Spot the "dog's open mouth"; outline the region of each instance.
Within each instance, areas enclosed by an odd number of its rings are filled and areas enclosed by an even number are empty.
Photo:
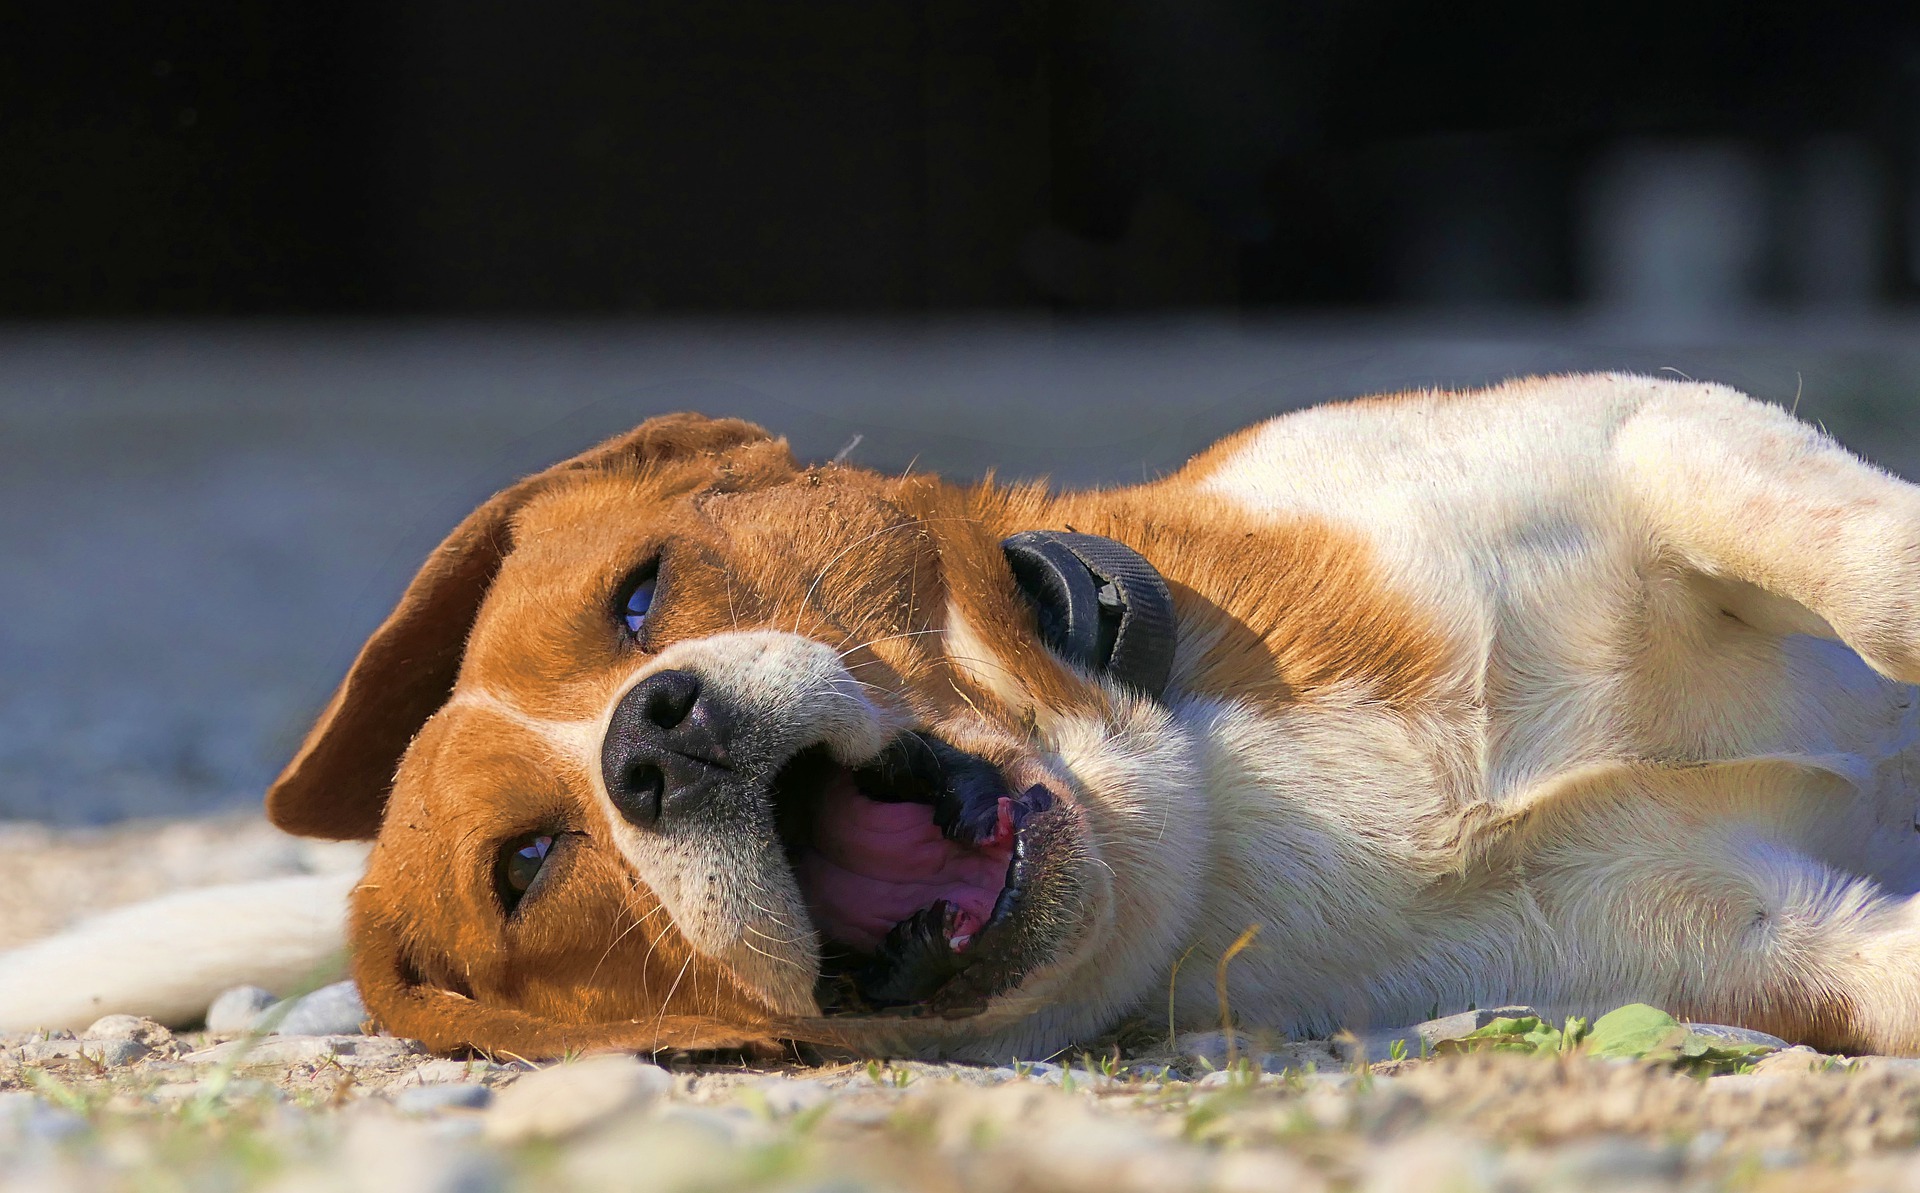
[[[924,733],[903,733],[867,764],[849,769],[820,747],[803,751],[782,769],[773,787],[779,829],[795,878],[824,945],[820,1004],[831,1013],[928,1007],[956,984],[981,994],[982,982],[955,983],[970,968],[993,965],[988,955],[997,932],[1017,913],[1025,886],[1027,851],[1021,829],[1029,818],[1052,807],[1053,797],[1043,785],[1015,792],[995,765]],[[1006,974],[985,985],[1000,987],[1019,975]],[[935,1008],[957,1012],[976,1007]]]

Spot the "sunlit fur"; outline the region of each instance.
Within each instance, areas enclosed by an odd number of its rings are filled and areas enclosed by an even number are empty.
[[[1127,489],[1075,493],[794,464],[782,443],[747,425],[674,415],[514,487],[476,512],[431,559],[269,798],[277,821],[310,834],[378,838],[353,904],[352,938],[367,1003],[387,1027],[435,1045],[533,1055],[580,1047],[710,1047],[796,1037],[872,1049],[995,1058],[1050,1051],[1138,1012],[1217,1024],[1216,961],[1246,927],[1261,933],[1229,968],[1231,1006],[1245,1023],[1300,1032],[1401,1023],[1477,1001],[1586,1013],[1637,999],[1830,1047],[1920,1052],[1920,847],[1912,779],[1920,640],[1920,491],[1867,467],[1788,415],[1712,385],[1595,375],[1529,380],[1478,393],[1405,395],[1307,410],[1234,435],[1170,478]],[[1026,914],[1053,944],[1048,960],[979,1016],[948,1020],[820,1020],[809,990],[820,949],[766,819],[717,840],[667,840],[624,823],[601,790],[597,748],[615,700],[638,679],[664,666],[693,667],[801,744],[824,737],[851,763],[900,726],[922,726],[1064,796],[1071,833],[1050,853],[1050,885]],[[1105,534],[1139,549],[1169,580],[1180,626],[1173,683],[1160,703],[1073,668],[1047,652],[1000,556],[1000,539],[1036,527]],[[489,876],[500,843],[534,829],[562,834],[552,872],[511,922],[502,919]],[[628,641],[618,618],[621,585],[658,552],[665,562],[644,642]]]

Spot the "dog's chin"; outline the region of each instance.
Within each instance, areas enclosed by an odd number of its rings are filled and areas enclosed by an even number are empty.
[[[926,731],[896,735],[874,758],[849,766],[823,744],[800,751],[780,769],[771,791],[779,835],[796,887],[822,948],[814,999],[825,1016],[931,1017],[950,1020],[977,1015],[1052,957],[1077,899],[1073,872],[1081,821],[1059,787],[1040,773],[999,767]]]

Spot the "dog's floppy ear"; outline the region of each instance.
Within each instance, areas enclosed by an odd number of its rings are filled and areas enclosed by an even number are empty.
[[[552,1059],[582,1052],[614,1050],[651,1054],[667,1052],[741,1050],[763,1055],[777,1054],[797,1034],[790,1026],[738,1005],[726,1015],[649,1013],[637,1018],[608,1022],[565,1022],[515,1008],[488,1005],[450,986],[459,984],[423,971],[409,955],[405,934],[382,910],[356,905],[352,932],[354,977],[370,1014],[392,1035],[419,1040],[437,1054],[474,1052],[526,1060]]]
[[[663,416],[507,488],[469,514],[430,555],[389,616],[366,643],[299,750],[266,793],[266,810],[274,825],[294,834],[331,839],[369,839],[376,835],[399,760],[421,725],[446,701],[456,679],[464,646],[480,605],[510,546],[511,518],[525,503],[568,475],[623,462],[662,463],[713,455],[744,444],[772,440],[767,432],[751,423],[678,414]]]

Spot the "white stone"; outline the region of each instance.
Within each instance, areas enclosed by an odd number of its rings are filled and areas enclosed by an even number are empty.
[[[484,1085],[473,1082],[458,1082],[421,1085],[402,1090],[394,1097],[394,1106],[400,1113],[412,1115],[428,1115],[448,1110],[476,1110],[485,1108],[492,1099],[492,1092]]]
[[[341,1150],[350,1186],[356,1193],[488,1193],[506,1187],[507,1175],[499,1160],[423,1124],[406,1119],[364,1114],[350,1120]]]
[[[1404,1058],[1418,1058],[1430,1054],[1443,1042],[1461,1039],[1499,1019],[1540,1018],[1537,1010],[1524,1006],[1507,1006],[1460,1012],[1405,1027],[1372,1031],[1333,1041],[1339,1058],[1348,1063],[1377,1063],[1393,1059],[1396,1043]]]
[[[401,1076],[397,1083],[401,1087],[455,1083],[464,1083],[478,1081],[489,1073],[501,1070],[485,1061],[472,1060],[432,1059],[420,1063],[409,1072]]]
[[[1904,1077],[1920,1076],[1920,1059],[1879,1055],[1855,1057],[1848,1068],[1861,1072],[1898,1074]]]
[[[18,1052],[22,1064],[44,1064],[55,1061],[70,1061],[89,1062],[110,1067],[129,1064],[148,1055],[150,1051],[146,1045],[130,1040],[77,1040],[68,1039],[46,1041],[24,1045]]]
[[[1028,1080],[1060,1085],[1066,1072],[1061,1066],[1048,1062],[1036,1061],[1034,1062],[1017,1062],[1011,1065],[998,1067],[994,1072],[1004,1075],[1004,1079]]]
[[[251,1030],[260,1013],[275,1002],[274,994],[262,987],[251,985],[231,987],[215,998],[206,1013],[205,1026],[209,1032],[217,1034],[237,1034]]]
[[[1607,1187],[1655,1188],[1668,1186],[1681,1176],[1686,1156],[1682,1148],[1650,1146],[1631,1139],[1612,1137],[1575,1142],[1556,1150],[1549,1161],[1549,1187],[1588,1189]]]
[[[1825,1071],[1829,1068],[1845,1068],[1845,1062],[1805,1046],[1796,1046],[1759,1058],[1748,1075],[1761,1078],[1771,1078],[1783,1075]],[[1727,1079],[1723,1077],[1714,1079],[1708,1083],[1710,1088]]]
[[[758,1093],[770,1113],[780,1118],[813,1109],[830,1099],[832,1091],[820,1082],[806,1079],[771,1077],[746,1087]]]
[[[733,1146],[760,1140],[768,1133],[763,1121],[751,1111],[740,1105],[699,1106],[669,1103],[658,1108],[653,1117],[656,1123],[670,1127],[689,1125],[714,1138],[724,1138]]]
[[[1256,1086],[1277,1084],[1280,1080],[1276,1075],[1258,1071],[1228,1070],[1218,1070],[1198,1077],[1193,1083],[1196,1088],[1211,1089],[1242,1089]]]
[[[368,1015],[354,982],[349,980],[322,987],[306,995],[270,1007],[261,1013],[258,1023],[272,1033],[282,1035],[358,1035]]]
[[[84,1055],[104,1065],[111,1067],[125,1066],[140,1060],[151,1054],[151,1049],[144,1043],[134,1040],[103,1040],[96,1044],[83,1040],[80,1046]]]
[[[86,1120],[71,1111],[48,1104],[35,1095],[27,1092],[0,1092],[0,1141],[16,1142],[29,1140],[56,1143],[84,1132],[87,1128]]]
[[[379,1065],[390,1065],[421,1057],[426,1053],[425,1047],[417,1041],[400,1037],[359,1035],[342,1037],[328,1037],[344,1045],[339,1058],[341,1063],[349,1067]]]
[[[274,1036],[230,1041],[189,1055],[184,1059],[193,1064],[215,1064],[230,1063],[240,1066],[278,1066],[331,1061],[346,1067],[387,1064],[423,1054],[425,1049],[415,1041],[383,1036],[322,1035],[318,1036]]]
[[[515,1143],[538,1138],[560,1138],[573,1135],[620,1113],[640,1107],[671,1091],[672,1077],[657,1066],[623,1055],[603,1055],[550,1067],[525,1076],[498,1094],[488,1112],[485,1135],[496,1142]]]
[[[1221,1157],[1207,1186],[1216,1193],[1306,1193],[1326,1188],[1325,1181],[1298,1161],[1283,1153],[1269,1150],[1234,1150]]]
[[[170,1042],[173,1037],[168,1029],[155,1021],[138,1016],[125,1014],[115,1014],[98,1019],[82,1033],[82,1040],[133,1041],[151,1047]]]
[[[563,1149],[559,1163],[570,1188],[600,1190],[736,1189],[761,1186],[767,1177],[754,1180],[752,1151],[735,1145],[733,1125],[711,1116],[677,1114],[666,1118],[644,1117],[620,1130],[596,1132]],[[794,1185],[782,1182],[774,1186],[781,1189],[865,1187],[857,1184]]]
[[[1782,1052],[1792,1047],[1785,1039],[1752,1029],[1728,1025],[1700,1023],[1688,1023],[1686,1028],[1694,1034],[1712,1040],[1715,1044],[1736,1046],[1755,1045]]]
[[[1326,1041],[1285,1041],[1263,1033],[1234,1032],[1230,1040],[1226,1032],[1212,1031],[1187,1033],[1176,1038],[1174,1050],[1190,1064],[1205,1072],[1226,1069],[1231,1061],[1248,1061],[1263,1072],[1280,1073],[1312,1067],[1325,1068],[1338,1066],[1343,1062]]]

